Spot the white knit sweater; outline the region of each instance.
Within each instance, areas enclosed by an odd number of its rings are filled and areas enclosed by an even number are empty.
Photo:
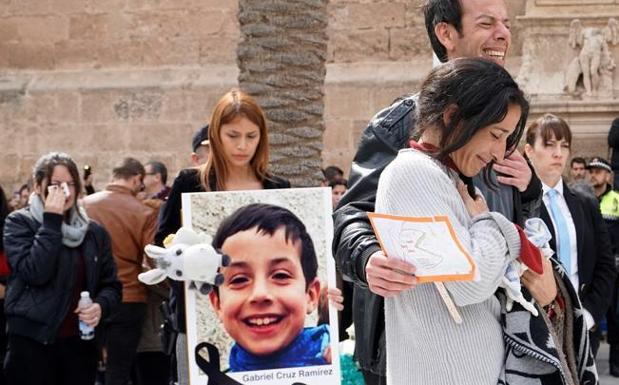
[[[378,187],[375,212],[407,216],[424,216],[445,215],[449,217],[460,241],[476,261],[481,279],[473,282],[449,282],[445,284],[463,319],[463,323],[458,326],[452,319],[433,284],[421,284],[385,301],[386,342],[387,354],[387,383],[391,385],[431,384],[486,385],[496,385],[503,367],[504,347],[499,319],[500,306],[494,294],[505,271],[508,262],[518,257],[520,250],[519,235],[514,225],[500,214],[493,212],[471,218],[456,188],[458,175],[424,153],[412,149],[400,150],[397,157],[382,173]]]

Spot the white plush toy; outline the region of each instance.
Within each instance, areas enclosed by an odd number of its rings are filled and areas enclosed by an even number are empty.
[[[174,236],[172,242],[164,248],[153,245],[147,245],[144,250],[148,256],[156,260],[157,268],[148,271],[138,275],[138,279],[145,284],[152,285],[162,282],[166,277],[179,281],[191,281],[190,288],[199,287],[201,294],[208,294],[214,286],[220,286],[223,282],[223,275],[219,273],[219,268],[228,265],[230,261],[229,257],[215,250],[211,245],[211,238],[204,233],[198,234],[189,228],[181,227]]]
[[[538,316],[538,312],[534,305],[535,300],[532,298],[530,302],[525,299],[521,291],[521,287],[520,276],[529,268],[524,264],[514,259],[507,267],[506,271],[499,286],[505,289],[507,295],[506,308],[510,312],[514,302],[518,302],[527,310],[535,316]],[[549,242],[552,236],[548,228],[541,218],[530,218],[525,223],[524,231],[529,241],[541,250],[543,257],[547,259],[551,257],[554,253],[550,247]]]

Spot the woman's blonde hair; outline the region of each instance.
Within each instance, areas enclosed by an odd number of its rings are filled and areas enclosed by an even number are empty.
[[[206,163],[200,167],[200,181],[206,192],[212,190],[209,180],[214,177],[216,184],[216,190],[225,190],[224,184],[229,175],[229,168],[224,155],[221,137],[221,127],[239,117],[246,118],[259,127],[260,139],[255,153],[250,162],[250,166],[259,180],[263,181],[268,178],[268,139],[265,114],[253,98],[241,90],[233,89],[225,94],[217,103],[212,114],[209,127],[210,152]]]

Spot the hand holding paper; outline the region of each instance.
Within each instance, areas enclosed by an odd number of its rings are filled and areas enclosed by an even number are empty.
[[[398,294],[402,291],[416,286],[417,280],[414,274],[416,270],[414,266],[407,262],[396,258],[388,258],[381,250],[372,254],[366,265],[366,279],[370,290],[376,294],[385,297],[390,297]]]

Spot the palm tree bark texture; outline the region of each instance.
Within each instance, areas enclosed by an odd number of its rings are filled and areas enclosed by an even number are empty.
[[[289,179],[293,186],[316,186],[321,178],[321,153],[323,146],[324,118],[324,86],[326,71],[328,14],[327,9],[328,0],[239,0],[239,17],[241,37],[237,50],[240,88],[252,95],[265,111],[269,124],[270,155],[272,170],[275,174]]]

